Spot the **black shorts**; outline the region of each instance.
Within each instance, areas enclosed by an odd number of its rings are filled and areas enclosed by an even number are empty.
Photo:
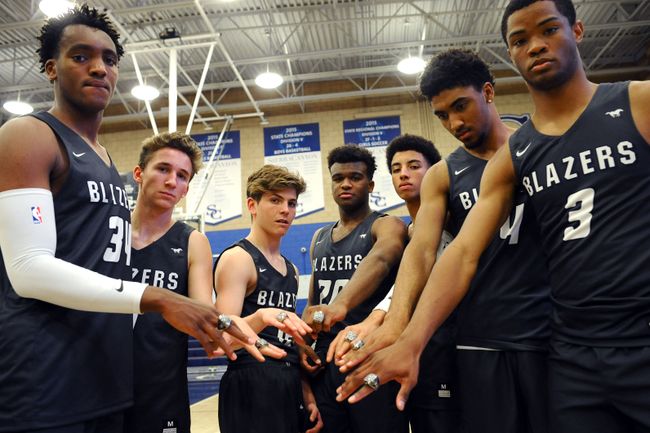
[[[456,347],[453,335],[453,327],[442,327],[434,335],[428,343],[421,355],[418,382],[411,392],[407,404],[406,411],[412,433],[450,433],[459,431],[460,417],[459,413],[456,359]]]
[[[302,390],[299,365],[268,359],[263,363],[251,363],[241,366],[234,363],[230,364],[220,383],[219,402],[219,425],[221,433],[264,433],[275,432],[298,433],[304,431],[305,410],[303,406]]]
[[[405,414],[397,410],[395,400],[399,386],[395,381],[383,385],[376,391],[356,404],[350,404],[346,402],[340,403],[336,401],[336,390],[343,382],[346,376],[339,372],[338,367],[332,363],[327,363],[322,371],[310,380],[324,425],[320,433],[408,433],[408,424]]]
[[[547,352],[522,351],[457,350],[460,396],[461,422],[466,433],[502,433],[506,432],[527,433],[547,433],[548,427]]]
[[[122,432],[124,423],[124,412],[118,412],[106,415],[89,420],[73,424],[63,426],[25,431],[17,432],[18,433],[111,433]]]
[[[650,433],[650,347],[612,348],[590,347],[554,341],[549,356],[549,381],[551,432],[556,433]]]
[[[190,433],[190,413],[187,380],[171,380],[165,383],[153,383],[149,385],[137,382],[137,377],[134,392],[134,405],[125,412],[125,422],[124,433]]]

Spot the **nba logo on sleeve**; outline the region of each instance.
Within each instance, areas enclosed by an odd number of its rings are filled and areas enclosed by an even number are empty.
[[[33,224],[41,224],[43,223],[43,219],[41,215],[41,212],[40,207],[36,206],[32,206],[31,208],[32,220]]]

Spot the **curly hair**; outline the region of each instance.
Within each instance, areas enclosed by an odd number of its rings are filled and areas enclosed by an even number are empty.
[[[264,193],[278,191],[291,188],[295,189],[297,196],[306,190],[306,183],[300,175],[292,173],[285,167],[270,164],[266,164],[249,176],[247,180],[247,186],[246,191],[247,197],[251,198],[257,202],[260,201]]]
[[[508,47],[507,32],[507,22],[509,17],[515,12],[529,6],[539,0],[513,0],[508,3],[501,20],[501,36]],[[570,25],[573,26],[576,21],[576,13],[575,8],[571,0],[550,0],[554,3],[558,12],[567,19]]]
[[[377,167],[374,156],[365,148],[355,144],[348,144],[334,148],[330,151],[327,158],[328,164],[328,168],[331,171],[332,164],[339,163],[346,163],[361,162],[366,165],[366,174],[369,180],[372,180]]]
[[[386,160],[389,172],[391,172],[391,164],[395,153],[412,150],[421,154],[426,160],[431,167],[436,163],[441,160],[441,155],[432,142],[420,136],[409,134],[404,134],[392,139],[386,149]]]
[[[48,60],[58,57],[59,51],[59,46],[62,35],[67,26],[80,24],[100,30],[106,33],[111,39],[115,45],[118,61],[124,55],[124,49],[119,40],[120,35],[115,29],[105,13],[100,13],[97,9],[89,7],[87,4],[75,7],[66,13],[59,16],[48,19],[41,29],[40,34],[37,38],[40,42],[40,48],[35,51],[39,56],[41,66],[40,71],[45,73],[45,65]]]
[[[138,164],[143,170],[153,156],[156,151],[166,148],[170,148],[178,150],[186,154],[190,159],[192,166],[192,177],[202,168],[203,162],[203,152],[191,136],[178,132],[165,132],[147,138],[143,141]]]
[[[419,83],[420,93],[429,101],[443,91],[459,87],[464,87],[471,86],[479,92],[487,81],[494,86],[494,78],[487,65],[477,54],[469,50],[455,49],[449,49],[432,58],[428,63],[420,78]]]

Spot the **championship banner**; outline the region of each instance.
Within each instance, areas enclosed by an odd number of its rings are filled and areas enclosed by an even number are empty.
[[[264,128],[264,163],[277,165],[286,167],[289,171],[300,174],[307,184],[307,190],[298,197],[296,217],[298,218],[324,209],[324,200],[322,166],[320,150],[319,124],[315,123]]]
[[[203,213],[206,224],[215,225],[242,216],[242,207],[240,137],[240,131],[229,131],[225,135],[217,150],[212,163],[207,163],[214,149],[220,134],[216,133],[192,135],[192,137],[203,151],[204,166],[194,177],[190,185],[186,203],[186,213],[194,213],[197,202],[201,198],[201,202],[196,213]],[[210,179],[211,170],[215,171]]]
[[[384,211],[404,204],[403,200],[397,195],[392,184],[391,175],[387,167],[385,152],[388,144],[392,139],[400,135],[400,116],[391,116],[368,119],[352,120],[343,122],[344,142],[348,144],[356,144],[367,148],[374,156],[378,166],[373,178],[375,185],[374,190],[370,195],[370,207],[377,211]]]

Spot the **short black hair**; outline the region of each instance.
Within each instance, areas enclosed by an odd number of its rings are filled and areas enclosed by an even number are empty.
[[[422,154],[431,167],[432,166],[442,159],[438,150],[432,142],[420,136],[408,134],[404,134],[392,139],[386,149],[386,159],[389,173],[391,170],[391,164],[395,153],[411,150]]]
[[[366,173],[369,180],[373,179],[374,172],[376,171],[376,162],[374,156],[365,148],[355,144],[348,144],[334,148],[330,151],[327,158],[328,164],[328,169],[331,169],[332,165],[336,163],[346,163],[361,162],[366,165]]]
[[[478,91],[482,90],[484,84],[489,81],[494,87],[494,78],[487,64],[475,53],[469,50],[455,49],[450,49],[431,58],[426,67],[419,80],[420,93],[429,101],[443,91],[459,87],[466,87],[471,86]]]
[[[511,0],[508,4],[503,14],[501,22],[501,30],[502,38],[508,47],[507,32],[507,22],[509,17],[515,12],[529,6],[534,3],[542,0]],[[571,0],[548,0],[554,2],[558,12],[566,18],[572,27],[576,21],[576,13],[575,8]]]
[[[75,7],[64,14],[48,19],[41,29],[40,35],[36,38],[40,41],[40,47],[36,52],[38,53],[41,66],[40,72],[45,72],[45,65],[48,60],[57,57],[59,53],[59,45],[63,32],[67,26],[80,24],[100,30],[106,33],[111,39],[115,45],[118,62],[124,53],[124,49],[119,40],[120,36],[105,13],[100,13],[97,9],[89,7],[87,4]]]

